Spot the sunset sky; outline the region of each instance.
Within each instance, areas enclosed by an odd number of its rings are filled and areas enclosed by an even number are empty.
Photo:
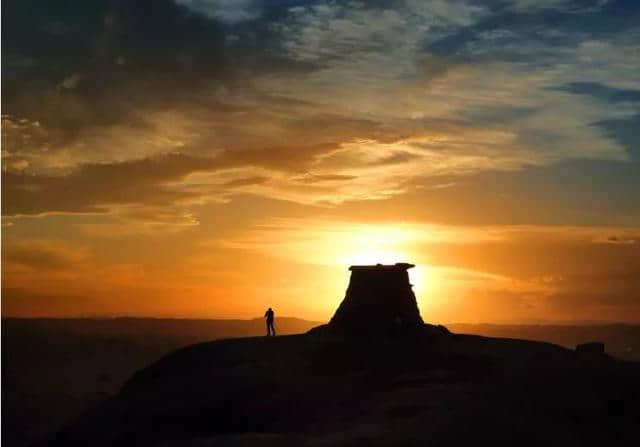
[[[243,318],[260,316],[269,305],[280,315],[326,321],[344,296],[351,264],[410,262],[418,266],[409,272],[424,320],[432,323],[617,321],[640,322],[640,1],[634,0],[433,0],[429,1],[151,0],[31,1],[3,1],[2,16],[2,316],[149,316]]]

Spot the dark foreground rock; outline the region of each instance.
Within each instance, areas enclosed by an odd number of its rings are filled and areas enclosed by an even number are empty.
[[[603,354],[591,355],[546,343],[451,334],[445,327],[423,324],[407,274],[411,264],[379,265],[351,267],[351,279],[344,299],[329,324],[313,328],[307,334],[277,337],[230,339],[190,346],[175,352],[133,375],[118,395],[43,443],[50,446],[102,445],[287,446],[364,446],[481,445],[640,445],[640,364],[620,362]]]
[[[118,395],[47,440],[42,445],[67,445],[324,446],[468,445],[489,442],[494,445],[640,445],[640,365],[619,361],[605,356],[587,356],[547,343],[451,334],[441,327],[425,325],[384,334],[345,335],[327,325],[296,336],[232,339],[194,345],[175,352],[133,375]]]
[[[587,343],[581,343],[576,346],[576,352],[583,353],[599,355],[605,355],[605,348],[604,343],[600,342],[589,342]]]
[[[416,299],[411,287],[407,270],[415,266],[407,263],[398,263],[391,265],[363,265],[350,267],[351,275],[344,299],[339,306],[329,324],[333,328],[344,333],[356,334],[369,333],[381,333],[409,328],[422,327],[424,323],[420,315]]]

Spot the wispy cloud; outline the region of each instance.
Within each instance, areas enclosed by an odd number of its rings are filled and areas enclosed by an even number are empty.
[[[629,55],[637,53],[637,28],[595,39],[573,26],[547,25],[540,10],[589,14],[568,1],[512,2],[502,8],[465,1],[404,2],[375,7],[353,2],[318,3],[280,8],[278,15],[260,15],[269,5],[250,2],[195,1],[184,4],[190,11],[224,21],[263,20],[260,30],[270,39],[261,52],[289,62],[282,65],[263,60],[256,71],[242,45],[256,43],[246,30],[237,30],[239,49],[214,47],[223,61],[239,57],[237,65],[212,69],[199,41],[176,22],[168,32],[179,34],[186,49],[171,48],[177,61],[191,60],[188,70],[172,68],[180,82],[171,98],[165,97],[166,80],[149,86],[153,94],[132,94],[128,88],[110,87],[114,97],[100,96],[99,109],[93,108],[88,88],[100,90],[93,69],[77,67],[51,82],[72,87],[42,92],[43,110],[61,110],[63,120],[52,120],[52,112],[37,118],[16,114],[11,105],[3,123],[3,154],[5,170],[39,176],[68,176],[56,182],[68,183],[93,164],[118,165],[176,152],[200,159],[217,159],[216,163],[205,162],[201,169],[225,179],[211,194],[211,200],[235,187],[251,187],[253,193],[307,203],[336,203],[356,199],[380,199],[407,192],[403,185],[412,179],[433,175],[465,175],[479,171],[523,169],[575,159],[629,160],[627,149],[604,128],[593,123],[630,119],[638,113],[638,103],[617,98],[595,97],[562,86],[591,85],[635,91],[640,83],[638,61]],[[274,181],[250,182],[221,173],[230,167],[264,170]],[[317,179],[353,175],[349,182],[323,182],[322,187],[300,188],[303,172],[317,172]],[[133,18],[113,13],[105,24],[105,33],[117,35],[116,24]],[[183,188],[178,178],[167,179],[178,196],[193,188],[185,171]],[[498,21],[502,14],[526,14],[526,25]],[[108,69],[108,85],[126,74],[115,61]],[[193,24],[224,40],[224,31],[192,18]],[[68,194],[51,194],[50,207],[62,212],[76,207],[54,204]],[[105,201],[98,195],[85,209],[101,207]],[[148,162],[148,175],[160,165]],[[47,180],[39,186],[47,190],[54,181]],[[606,8],[609,4],[595,2],[591,7]],[[197,66],[197,82],[190,81]],[[167,15],[173,9],[162,5]],[[126,114],[117,115],[128,104]]]

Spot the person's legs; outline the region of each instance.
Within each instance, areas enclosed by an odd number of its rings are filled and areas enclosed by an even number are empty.
[[[271,335],[275,336],[276,334],[274,326],[273,321],[270,321],[269,324]]]
[[[270,327],[270,323],[268,320],[266,323],[267,332],[267,336],[270,336],[271,334]]]

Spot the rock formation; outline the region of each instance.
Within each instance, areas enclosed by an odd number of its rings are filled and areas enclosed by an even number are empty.
[[[407,276],[410,264],[351,266],[351,277],[345,298],[330,323],[299,335],[227,339],[192,345],[169,354],[136,373],[117,394],[40,444],[45,447],[136,445],[141,446],[321,446],[472,445],[523,445],[567,446],[640,445],[638,410],[640,403],[640,363],[623,362],[604,355],[585,355],[549,343],[449,333],[445,328],[423,323]]]
[[[329,323],[330,327],[347,332],[361,333],[384,332],[400,328],[409,328],[423,326],[423,321],[420,315],[415,296],[410,283],[407,270],[415,266],[407,263],[399,263],[392,265],[366,265],[350,267],[351,275],[345,297]]]

